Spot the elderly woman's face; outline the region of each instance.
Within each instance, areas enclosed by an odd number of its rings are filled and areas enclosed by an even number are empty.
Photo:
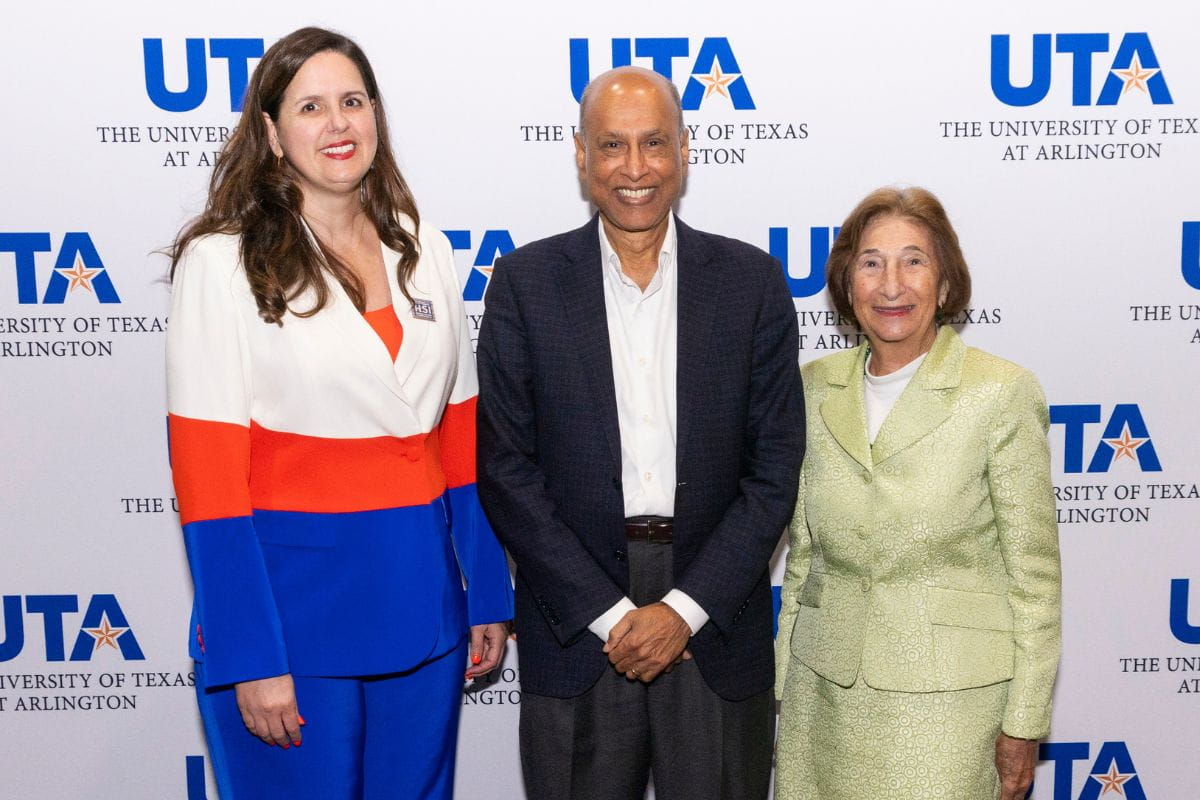
[[[283,156],[297,173],[302,190],[308,199],[317,194],[337,194],[357,191],[375,156],[378,141],[373,105],[357,67],[349,58],[339,52],[325,51],[314,55],[303,64],[285,90],[276,122],[264,114],[268,128],[271,148],[277,156]]]
[[[890,357],[894,354],[914,358],[930,348],[936,335],[935,321],[939,300],[939,270],[931,237],[923,225],[907,218],[888,216],[873,220],[863,231],[853,265],[850,296],[853,309],[874,350]]]

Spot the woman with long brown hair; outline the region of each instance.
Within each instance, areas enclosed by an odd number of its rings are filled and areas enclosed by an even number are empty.
[[[182,230],[172,249],[173,298],[167,364],[172,467],[195,594],[191,636],[199,703],[222,798],[451,797],[461,682],[494,669],[502,654],[512,600],[506,561],[477,503],[474,484],[474,363],[450,247],[443,234],[422,224],[390,148],[386,119],[372,68],[355,42],[330,31],[305,27],[270,47],[249,82],[242,119],[216,162],[205,211]]]

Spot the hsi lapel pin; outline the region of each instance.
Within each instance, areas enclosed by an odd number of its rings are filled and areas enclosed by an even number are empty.
[[[432,301],[427,299],[414,299],[412,302],[412,316],[416,319],[432,322],[436,322]]]

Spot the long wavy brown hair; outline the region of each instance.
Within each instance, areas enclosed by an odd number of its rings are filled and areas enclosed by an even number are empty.
[[[374,107],[378,144],[374,160],[362,183],[363,208],[384,244],[401,255],[396,267],[399,286],[410,303],[408,284],[420,254],[415,230],[420,223],[415,201],[391,151],[388,127],[375,75],[363,51],[350,38],[324,29],[308,26],[288,34],[267,50],[247,86],[242,117],[215,162],[204,212],[182,228],[169,250],[172,276],[189,244],[198,237],[216,233],[239,235],[242,264],[263,321],[281,325],[286,312],[304,318],[319,312],[329,301],[330,288],[325,274],[334,276],[360,311],[365,311],[365,290],[361,280],[314,233],[311,237],[301,215],[302,193],[294,172],[285,159],[277,159],[270,147],[264,113],[276,122],[285,90],[305,62],[318,53],[331,51],[343,54],[356,65]],[[316,297],[311,309],[295,310],[289,305],[311,289]],[[402,228],[398,215],[405,214],[414,222],[414,234]]]

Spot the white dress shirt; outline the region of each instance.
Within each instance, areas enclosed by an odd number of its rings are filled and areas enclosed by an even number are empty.
[[[620,260],[608,239],[602,223],[599,227],[605,305],[612,360],[621,445],[622,477],[625,516],[673,516],[676,476],[677,239],[673,214],[658,257],[658,268],[644,291],[623,272]],[[662,599],[684,618],[694,635],[708,620],[710,616],[687,594],[674,588]],[[626,596],[590,624],[588,629],[607,642],[612,627],[636,605]]]
[[[873,443],[881,427],[894,405],[917,371],[926,354],[922,354],[900,369],[885,376],[875,376],[870,373],[868,361],[864,374],[864,392],[869,442]]]

